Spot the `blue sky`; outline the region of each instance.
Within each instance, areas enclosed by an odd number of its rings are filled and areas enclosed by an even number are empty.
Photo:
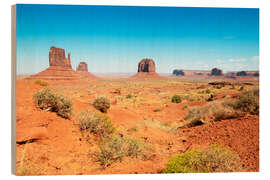
[[[199,8],[165,7],[141,7],[107,6],[30,5],[18,4],[17,9],[17,74],[33,74],[43,70],[49,66],[48,54],[51,46],[59,47],[66,50],[66,56],[70,50],[73,69],[75,69],[80,61],[87,61],[89,71],[95,73],[129,73],[137,71],[137,63],[143,58],[153,58],[156,63],[157,73],[171,73],[174,68],[207,70],[218,67],[226,71],[249,70],[259,70],[259,9],[235,8]]]

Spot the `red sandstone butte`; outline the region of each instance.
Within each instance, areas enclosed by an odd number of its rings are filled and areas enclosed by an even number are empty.
[[[145,58],[141,60],[138,64],[138,69],[137,74],[131,77],[131,78],[138,79],[145,79],[143,80],[152,79],[160,79],[161,77],[156,73],[156,69],[154,60],[153,59]]]
[[[96,76],[95,76],[89,72],[88,71],[88,66],[86,62],[80,62],[80,63],[77,67],[76,71],[80,74],[84,76],[92,79],[96,79]]]
[[[65,57],[65,50],[60,48],[57,48],[53,46],[50,48],[49,55],[49,65],[51,66],[43,71],[42,71],[37,74],[29,76],[28,79],[35,79],[54,80],[77,80],[83,78],[83,76],[75,72],[72,68],[71,64],[70,51],[68,54],[68,58]]]

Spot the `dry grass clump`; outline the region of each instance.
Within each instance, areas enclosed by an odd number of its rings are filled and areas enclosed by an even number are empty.
[[[48,82],[39,80],[35,80],[34,83],[35,84],[37,84],[41,86],[48,86]]]
[[[242,112],[246,112],[251,114],[255,114],[258,115],[259,113],[259,89],[252,89],[254,90],[247,91],[242,94],[236,101],[226,102],[227,104],[228,105],[232,107],[237,110],[241,110]]]
[[[167,165],[166,169],[163,170],[163,173],[197,173],[220,172],[238,172],[243,171],[241,167],[241,161],[237,153],[233,151],[227,147],[222,146],[218,144],[211,144],[210,146],[202,148],[198,148],[187,152],[186,153],[177,155],[171,159]]]
[[[48,111],[55,112],[60,116],[64,118],[68,118],[71,116],[73,107],[73,103],[72,100],[62,95],[58,94],[47,88],[45,88],[35,93],[33,97],[35,101],[35,102],[39,107],[40,109]]]
[[[189,109],[189,113],[187,115],[184,119],[185,120],[182,126],[187,127],[191,127],[214,121],[220,121],[220,120],[232,118],[237,116],[237,114],[232,107],[226,106],[225,106],[223,101],[215,101],[217,102],[212,102],[207,104],[203,106],[199,106],[193,107]]]
[[[99,137],[104,137],[108,136],[114,132],[115,130],[111,121],[106,117],[101,115],[96,112],[92,112],[88,110],[84,112],[81,112],[78,116],[78,124],[81,130],[85,130],[89,132],[94,134]]]
[[[117,161],[122,161],[124,157],[128,157],[139,158],[143,160],[146,160],[150,158],[152,149],[148,146],[137,139],[131,139],[116,135],[107,138],[105,138],[100,142],[99,147],[99,151],[95,153],[95,156],[97,160],[103,168],[110,166],[113,163]]]
[[[101,111],[102,112],[106,113],[107,111],[110,107],[110,100],[108,98],[104,97],[100,97],[96,99],[95,100],[93,103],[93,105],[96,109]]]

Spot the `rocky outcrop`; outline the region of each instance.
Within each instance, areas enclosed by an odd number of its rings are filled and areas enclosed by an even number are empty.
[[[92,79],[96,79],[97,77],[92,74],[93,73],[88,72],[88,66],[86,62],[80,62],[80,63],[77,67],[76,72],[85,77]]]
[[[255,77],[259,77],[259,72],[256,72],[252,75]]]
[[[247,75],[246,71],[240,71],[235,74],[238,76],[247,76]]]
[[[173,75],[180,76],[184,76],[185,74],[183,70],[176,69],[174,70],[173,71]]]
[[[79,71],[88,72],[88,66],[86,62],[80,62],[80,63],[77,67],[76,71]]]
[[[155,63],[152,59],[144,58],[146,59],[143,59],[139,62],[138,67],[138,72],[156,72]]]
[[[145,58],[138,63],[138,69],[137,74],[136,74],[130,78],[135,79],[143,80],[158,79],[162,79],[165,77],[162,77],[154,71],[156,71],[155,63],[153,59]]]
[[[50,66],[56,66],[67,67],[71,68],[70,51],[68,54],[68,58],[65,57],[65,50],[60,48],[57,48],[53,46],[50,48],[49,55],[49,62]]]
[[[213,68],[211,71],[211,75],[214,76],[222,76],[223,74],[222,70],[217,68]]]
[[[49,67],[43,71],[42,71],[37,74],[29,76],[28,79],[35,79],[54,80],[76,80],[84,78],[85,77],[76,72],[72,69],[71,62],[70,53],[68,53],[68,58],[65,57],[65,53],[64,49],[53,47],[55,46],[52,46],[49,51]]]

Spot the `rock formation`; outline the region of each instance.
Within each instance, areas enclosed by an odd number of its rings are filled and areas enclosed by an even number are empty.
[[[223,74],[222,70],[217,68],[213,68],[211,71],[211,75],[214,76],[219,76],[223,75]]]
[[[69,51],[68,56],[68,57],[66,60],[65,53],[64,49],[54,47],[53,45],[50,49],[49,54],[49,62],[50,66],[55,66],[70,67],[71,69],[70,53]]]
[[[155,71],[156,71],[155,63],[153,59],[145,58],[141,60],[138,64],[138,70],[136,75],[132,76],[132,78],[137,79],[147,80],[148,79],[158,79],[162,78],[162,77],[158,75]]]
[[[139,62],[138,67],[138,72],[154,72],[156,71],[155,66],[155,62],[151,59],[146,58],[144,59],[143,59]]]
[[[70,53],[68,53],[68,58],[65,57],[65,53],[64,49],[54,47],[53,45],[50,49],[49,54],[49,68],[45,69],[45,70],[38,73],[39,74],[32,75],[27,79],[35,79],[54,80],[77,80],[85,77],[83,77],[83,76],[73,70],[71,64]]]
[[[173,75],[180,76],[184,76],[185,74],[183,70],[176,69],[174,70],[173,71]]]
[[[247,76],[247,75],[246,71],[240,71],[235,74],[238,76]]]
[[[80,62],[80,63],[77,68],[76,71],[84,71],[88,72],[88,66],[86,62]]]
[[[89,72],[88,71],[88,66],[86,62],[80,62],[80,63],[77,67],[76,71],[82,75],[89,78],[95,79],[97,77],[95,76]]]

